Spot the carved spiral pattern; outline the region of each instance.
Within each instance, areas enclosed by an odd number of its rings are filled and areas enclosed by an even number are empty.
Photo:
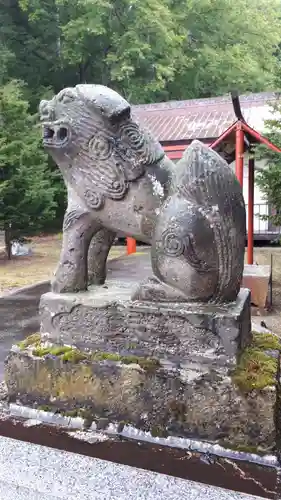
[[[162,233],[162,243],[164,251],[166,254],[172,257],[177,257],[183,254],[185,250],[186,246],[186,244],[183,238],[172,228],[168,228],[167,230]]]
[[[106,186],[105,192],[110,198],[115,199],[122,199],[126,193],[128,186],[125,180],[123,179],[116,179]]]
[[[121,142],[123,142],[123,145],[127,144],[133,153],[137,153],[140,163],[150,165],[156,163],[164,154],[159,144],[156,144],[154,140],[150,136],[147,132],[143,132],[136,123],[130,122],[122,125],[121,128]]]
[[[84,213],[85,212],[77,210],[73,210],[69,212],[66,212],[65,214],[63,224],[63,231],[65,231],[69,229],[77,222],[79,218],[83,217]]]
[[[109,137],[100,132],[98,132],[89,142],[89,151],[92,158],[96,160],[107,160],[112,154],[113,150],[113,146],[112,142]]]
[[[87,189],[84,194],[87,204],[90,208],[96,210],[101,209],[104,203],[104,198],[102,194],[94,192],[94,191]]]
[[[123,126],[121,126],[121,139],[127,142],[133,151],[140,151],[144,149],[145,145],[145,136],[140,130],[137,124],[132,122],[129,123],[123,124]]]

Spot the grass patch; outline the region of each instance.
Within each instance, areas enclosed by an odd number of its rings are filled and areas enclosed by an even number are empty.
[[[9,262],[6,257],[0,258],[0,292],[4,292],[28,285],[34,284],[34,283],[51,279],[54,271],[59,261],[62,241],[62,233],[56,235],[31,238],[28,244],[32,251],[32,255],[24,257],[15,257]],[[113,246],[109,255],[109,259],[118,257],[126,252],[125,247]]]
[[[242,353],[237,366],[232,375],[233,382],[244,392],[250,392],[254,390],[261,390],[265,388],[276,384],[276,377],[278,365],[278,360],[274,357],[269,355],[266,351],[271,350],[279,351],[281,348],[280,340],[275,336],[271,334],[260,334],[254,332],[252,344],[247,348]]]

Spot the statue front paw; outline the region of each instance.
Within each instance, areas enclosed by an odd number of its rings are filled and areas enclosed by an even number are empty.
[[[100,274],[94,273],[89,273],[88,278],[88,284],[91,285],[104,285],[106,278],[106,277],[105,273]]]
[[[161,282],[155,278],[149,278],[149,279],[138,285],[138,287],[132,296],[132,300],[144,301],[155,302],[188,302],[189,298],[179,291]]]
[[[51,283],[51,290],[55,293],[73,293],[87,290],[87,280],[85,276],[85,272],[80,269],[79,273],[76,268],[69,262],[67,262],[60,266],[57,270]]]

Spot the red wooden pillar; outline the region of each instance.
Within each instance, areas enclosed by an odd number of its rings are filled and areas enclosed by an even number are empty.
[[[255,165],[254,158],[250,158],[248,164],[248,236],[247,259],[247,264],[253,264],[253,260],[254,238],[254,169]]]
[[[127,254],[129,255],[133,253],[136,253],[136,240],[134,238],[128,237],[127,238]]]
[[[244,152],[244,132],[242,127],[242,123],[239,121],[236,126],[236,139],[235,156],[235,160],[236,176],[242,188],[243,186],[243,174]]]

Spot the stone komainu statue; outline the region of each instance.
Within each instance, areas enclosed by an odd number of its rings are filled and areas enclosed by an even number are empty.
[[[151,244],[152,269],[156,277],[140,287],[137,297],[172,301],[225,302],[235,300],[241,284],[244,263],[245,227],[245,207],[240,186],[234,174],[225,161],[216,153],[197,141],[192,142],[176,166],[166,157],[159,143],[140,127],[133,117],[129,103],[114,91],[102,86],[85,84],[63,90],[51,100],[40,102],[40,114],[43,125],[43,143],[60,169],[68,190],[68,205],[64,220],[62,253],[52,286],[54,292],[75,292],[87,289],[88,283],[103,284],[106,277],[106,263],[108,252],[118,232]]]

